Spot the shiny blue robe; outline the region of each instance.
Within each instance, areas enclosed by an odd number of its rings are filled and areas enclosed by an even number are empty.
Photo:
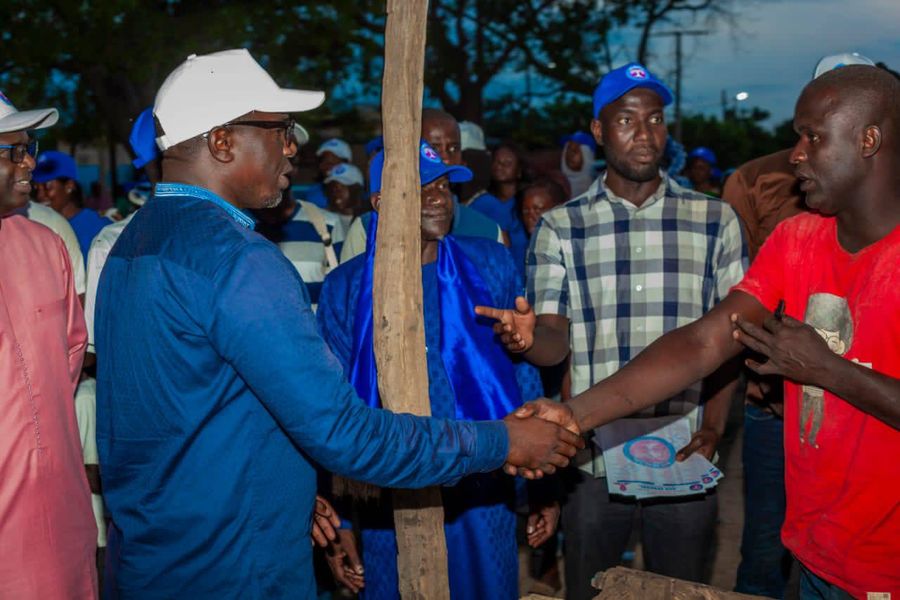
[[[458,600],[483,599],[513,599],[518,597],[518,560],[515,533],[515,480],[500,472],[465,477],[457,486],[442,488],[451,597]],[[397,553],[389,490],[384,490],[380,501],[358,504],[362,534],[362,556],[365,568],[366,588],[360,596],[366,600],[399,599],[396,560]],[[352,358],[353,326],[365,256],[360,256],[342,265],[327,277],[321,294],[318,317],[321,334],[349,373]],[[440,355],[440,306],[435,262],[423,266],[423,279],[426,352],[432,416],[454,418],[457,404]],[[494,306],[512,308],[516,295],[522,294],[522,282],[509,251],[499,244],[488,240],[457,236],[456,241],[477,268],[490,293]],[[538,370],[523,361],[517,361],[515,371],[522,398],[527,401],[543,395]]]

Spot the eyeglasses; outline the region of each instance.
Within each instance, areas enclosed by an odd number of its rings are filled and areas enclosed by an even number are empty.
[[[230,121],[218,127],[243,126],[257,127],[264,129],[274,129],[281,130],[283,134],[283,138],[286,144],[293,140],[295,123],[294,119],[288,119],[284,120],[277,120],[273,121],[263,120],[246,120]],[[203,135],[207,137],[209,132]]]
[[[38,144],[37,140],[32,140],[26,144],[0,145],[0,150],[7,150],[9,155],[9,160],[14,163],[18,164],[24,161],[26,153],[36,159],[38,151]]]

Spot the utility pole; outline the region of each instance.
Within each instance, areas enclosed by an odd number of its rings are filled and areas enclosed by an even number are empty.
[[[675,30],[677,31],[661,32],[655,35],[662,36],[673,36],[675,40],[676,68],[675,97],[675,132],[674,137],[680,142],[682,138],[682,131],[681,92],[682,88],[681,84],[683,71],[682,62],[682,36],[697,36],[708,35],[710,32],[703,30]]]

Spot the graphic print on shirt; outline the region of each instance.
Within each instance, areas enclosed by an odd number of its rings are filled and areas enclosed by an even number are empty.
[[[843,356],[851,346],[853,335],[853,322],[846,299],[829,293],[817,293],[810,296],[807,305],[804,321],[815,329],[818,334],[825,340],[830,350],[836,354]],[[814,447],[818,447],[816,441],[824,416],[824,391],[816,386],[803,385],[802,390],[799,433],[801,443],[805,442]]]

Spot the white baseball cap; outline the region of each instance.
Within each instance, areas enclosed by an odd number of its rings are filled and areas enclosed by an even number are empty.
[[[54,125],[58,120],[58,111],[54,108],[48,108],[23,111],[18,111],[9,99],[0,90],[0,133],[5,133],[33,129],[42,129]]]
[[[855,52],[851,53],[844,53],[826,56],[819,60],[816,66],[813,79],[817,78],[824,73],[843,66],[852,65],[861,65],[876,66],[872,60],[858,53]]]
[[[331,138],[322,143],[316,151],[316,157],[326,152],[329,152],[346,161],[352,161],[352,151],[348,143],[338,138]]]
[[[233,49],[205,55],[191,55],[167,77],[157,93],[153,113],[164,133],[155,139],[159,148],[163,151],[179,143],[204,133],[252,111],[290,113],[311,110],[321,105],[325,97],[324,92],[288,89],[281,88],[253,58],[246,49]]]
[[[364,180],[362,172],[354,165],[347,163],[341,163],[332,168],[324,180],[325,184],[333,181],[341,183],[348,186],[356,184],[362,186],[364,185]]]
[[[486,150],[486,147],[483,130],[480,126],[472,122],[466,121],[461,121],[459,125],[461,140],[461,150],[475,149],[476,150]]]

